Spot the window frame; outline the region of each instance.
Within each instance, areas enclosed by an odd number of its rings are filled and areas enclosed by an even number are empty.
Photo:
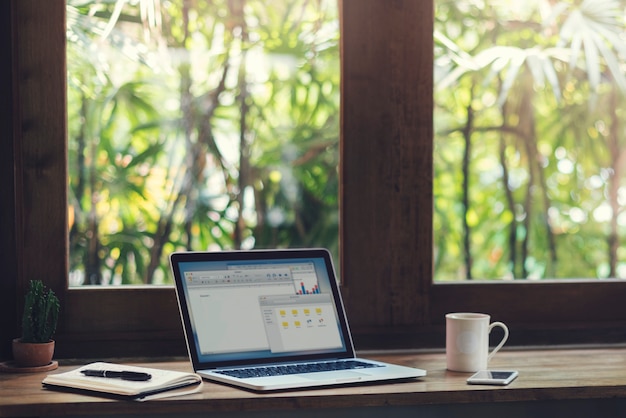
[[[453,311],[481,311],[507,323],[511,329],[510,344],[519,345],[624,342],[626,330],[626,304],[619,299],[626,294],[626,281],[612,280],[433,284],[433,126],[433,1],[339,0],[341,23],[341,180],[340,199],[341,273],[343,294],[357,349],[444,347],[444,314]],[[28,280],[41,278],[61,297],[62,311],[57,337],[57,357],[165,356],[186,354],[173,287],[68,288],[66,73],[65,54],[65,0],[11,0],[0,5],[7,24],[0,41],[10,59],[2,61],[1,99],[7,112],[0,116],[0,131],[8,140],[1,167],[2,244],[7,250],[0,255],[7,272],[1,279],[0,313],[4,330],[18,337],[22,297]],[[0,356],[9,357],[9,341],[2,341]]]

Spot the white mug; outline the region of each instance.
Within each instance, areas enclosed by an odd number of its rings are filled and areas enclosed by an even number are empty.
[[[448,370],[463,372],[474,372],[487,369],[487,363],[504,344],[508,338],[509,332],[507,326],[501,322],[490,323],[490,316],[482,313],[448,313],[446,317],[446,361]],[[502,341],[489,353],[489,334],[495,326],[503,328],[504,334]]]

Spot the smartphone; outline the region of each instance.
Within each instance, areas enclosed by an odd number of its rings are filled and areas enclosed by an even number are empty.
[[[467,379],[468,384],[493,385],[500,385],[502,386],[507,385],[515,379],[518,375],[518,371],[508,370],[482,370],[484,371],[479,371]]]

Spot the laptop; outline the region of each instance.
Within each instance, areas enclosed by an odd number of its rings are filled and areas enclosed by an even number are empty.
[[[175,252],[170,255],[170,263],[175,282],[178,302],[189,354],[194,371],[206,379],[257,391],[278,390],[419,378],[427,375],[425,370],[358,358],[355,353],[330,254],[326,249],[282,249],[220,252]]]

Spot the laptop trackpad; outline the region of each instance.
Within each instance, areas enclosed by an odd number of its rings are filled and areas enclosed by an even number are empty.
[[[312,380],[325,380],[348,381],[357,381],[369,375],[366,374],[352,371],[330,371],[328,372],[313,373],[304,375],[300,375],[301,377]]]

